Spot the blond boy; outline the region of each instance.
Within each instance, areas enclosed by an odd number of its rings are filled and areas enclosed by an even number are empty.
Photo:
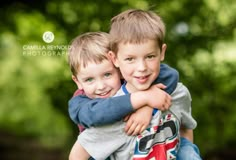
[[[114,17],[111,21],[111,27],[110,31],[111,41],[111,50],[110,55],[115,66],[119,68],[122,75],[126,82],[125,87],[128,93],[132,93],[138,91],[148,89],[156,78],[158,77],[160,70],[160,62],[164,60],[166,50],[167,46],[164,42],[165,32],[165,26],[160,16],[151,11],[145,11],[136,9],[132,9],[123,12]],[[153,126],[137,138],[134,145],[135,150],[134,150],[132,159],[177,159],[183,160],[195,159],[193,160],[201,159],[199,155],[199,151],[196,145],[193,144],[193,130],[197,124],[191,114],[191,97],[187,88],[180,82],[175,90],[171,95],[172,97],[172,104],[169,110],[162,113],[161,123],[157,126]],[[128,158],[119,152],[122,148],[117,149],[119,150],[114,155],[114,159],[130,159],[131,157]],[[180,150],[178,145],[181,144]],[[181,143],[180,142],[180,138],[181,136]]]
[[[73,41],[71,49],[69,53],[69,61],[73,75],[72,78],[75,82],[79,89],[83,89],[86,95],[87,96],[92,99],[105,98],[112,96],[117,92],[121,85],[120,81],[119,72],[113,65],[106,53],[110,52],[109,51],[109,38],[108,34],[100,32],[94,33],[87,33],[82,35],[78,37]],[[125,112],[119,113],[119,119],[139,108],[145,105],[154,106],[164,109],[168,108],[170,104],[170,98],[167,93],[154,86],[148,91],[137,92],[127,96],[122,96],[118,97],[118,101],[122,102],[124,99],[125,103],[123,108],[123,105],[116,105],[116,109],[120,109],[124,108]],[[88,159],[90,156],[88,152],[78,143],[76,142],[70,154],[70,159]],[[75,107],[80,110],[75,113],[82,112],[83,108],[88,109],[92,107]],[[146,125],[140,128],[135,132],[139,132],[145,129],[148,124],[144,124]],[[159,101],[154,100],[154,97],[158,97],[161,99]],[[105,108],[98,108],[105,110],[110,109],[105,106]],[[166,88],[162,85],[159,85],[160,88]],[[74,121],[73,116],[70,115]],[[100,158],[94,157],[98,160]],[[148,100],[151,98],[153,100]],[[82,136],[87,134],[82,134]],[[117,113],[116,111],[113,113]]]

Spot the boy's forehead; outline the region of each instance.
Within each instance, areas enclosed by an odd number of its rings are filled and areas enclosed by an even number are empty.
[[[79,68],[78,66],[79,72],[80,73],[89,69],[93,68],[97,69],[95,68],[99,68],[99,66],[103,65],[112,66],[113,68],[113,62],[112,64],[111,60],[107,59],[103,59],[102,61],[94,60],[87,61],[85,62],[81,62]],[[95,69],[94,72],[96,71]]]
[[[152,44],[153,48],[157,49],[155,48],[159,47],[158,42],[156,40],[150,39],[144,39],[146,40],[136,42],[132,41],[122,41],[118,43],[117,42],[117,46],[118,50],[124,48],[122,47],[133,46],[140,46],[138,45],[142,46],[148,44]],[[151,47],[150,49],[152,49]]]
[[[136,40],[132,39],[133,40],[122,40],[117,42],[118,47],[120,45],[127,45],[131,44],[134,45],[132,44],[137,45],[147,43],[151,41],[154,43],[159,44],[158,41],[159,40],[148,38],[144,39],[140,39]]]
[[[108,61],[108,57],[104,55],[100,56],[93,56],[81,58],[79,62],[79,68],[83,68],[81,67],[86,68],[88,65],[93,64],[99,64],[105,61]]]

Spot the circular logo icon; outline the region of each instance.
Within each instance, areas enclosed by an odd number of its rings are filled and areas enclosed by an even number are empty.
[[[47,32],[44,32],[42,39],[43,37],[43,39],[46,43],[50,43],[53,42],[54,38],[54,36],[53,32],[49,31],[45,31]]]

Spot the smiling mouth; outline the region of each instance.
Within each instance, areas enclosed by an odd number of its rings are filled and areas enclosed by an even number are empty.
[[[134,77],[138,80],[139,83],[145,83],[148,79],[149,75],[145,76]]]
[[[145,79],[149,77],[148,75],[146,76],[142,76],[136,77],[139,79]]]
[[[100,98],[105,98],[109,96],[111,94],[108,94],[112,91],[108,91],[103,93],[97,94]]]

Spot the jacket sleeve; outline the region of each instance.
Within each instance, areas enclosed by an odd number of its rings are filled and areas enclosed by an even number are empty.
[[[80,124],[86,128],[88,128],[92,126],[96,126],[108,124],[113,123],[117,121],[122,119],[123,117],[132,112],[133,112],[133,108],[131,104],[130,98],[130,94],[126,95],[114,97],[103,99],[91,99],[89,98],[84,95],[80,95],[76,96],[69,100],[69,113],[70,117],[74,123],[79,124]]]
[[[172,68],[166,64],[161,64],[160,67],[160,72],[158,78],[152,83],[155,84],[162,83],[168,87],[164,90],[169,94],[170,94],[176,89],[179,79],[179,75],[178,71],[173,68]]]

